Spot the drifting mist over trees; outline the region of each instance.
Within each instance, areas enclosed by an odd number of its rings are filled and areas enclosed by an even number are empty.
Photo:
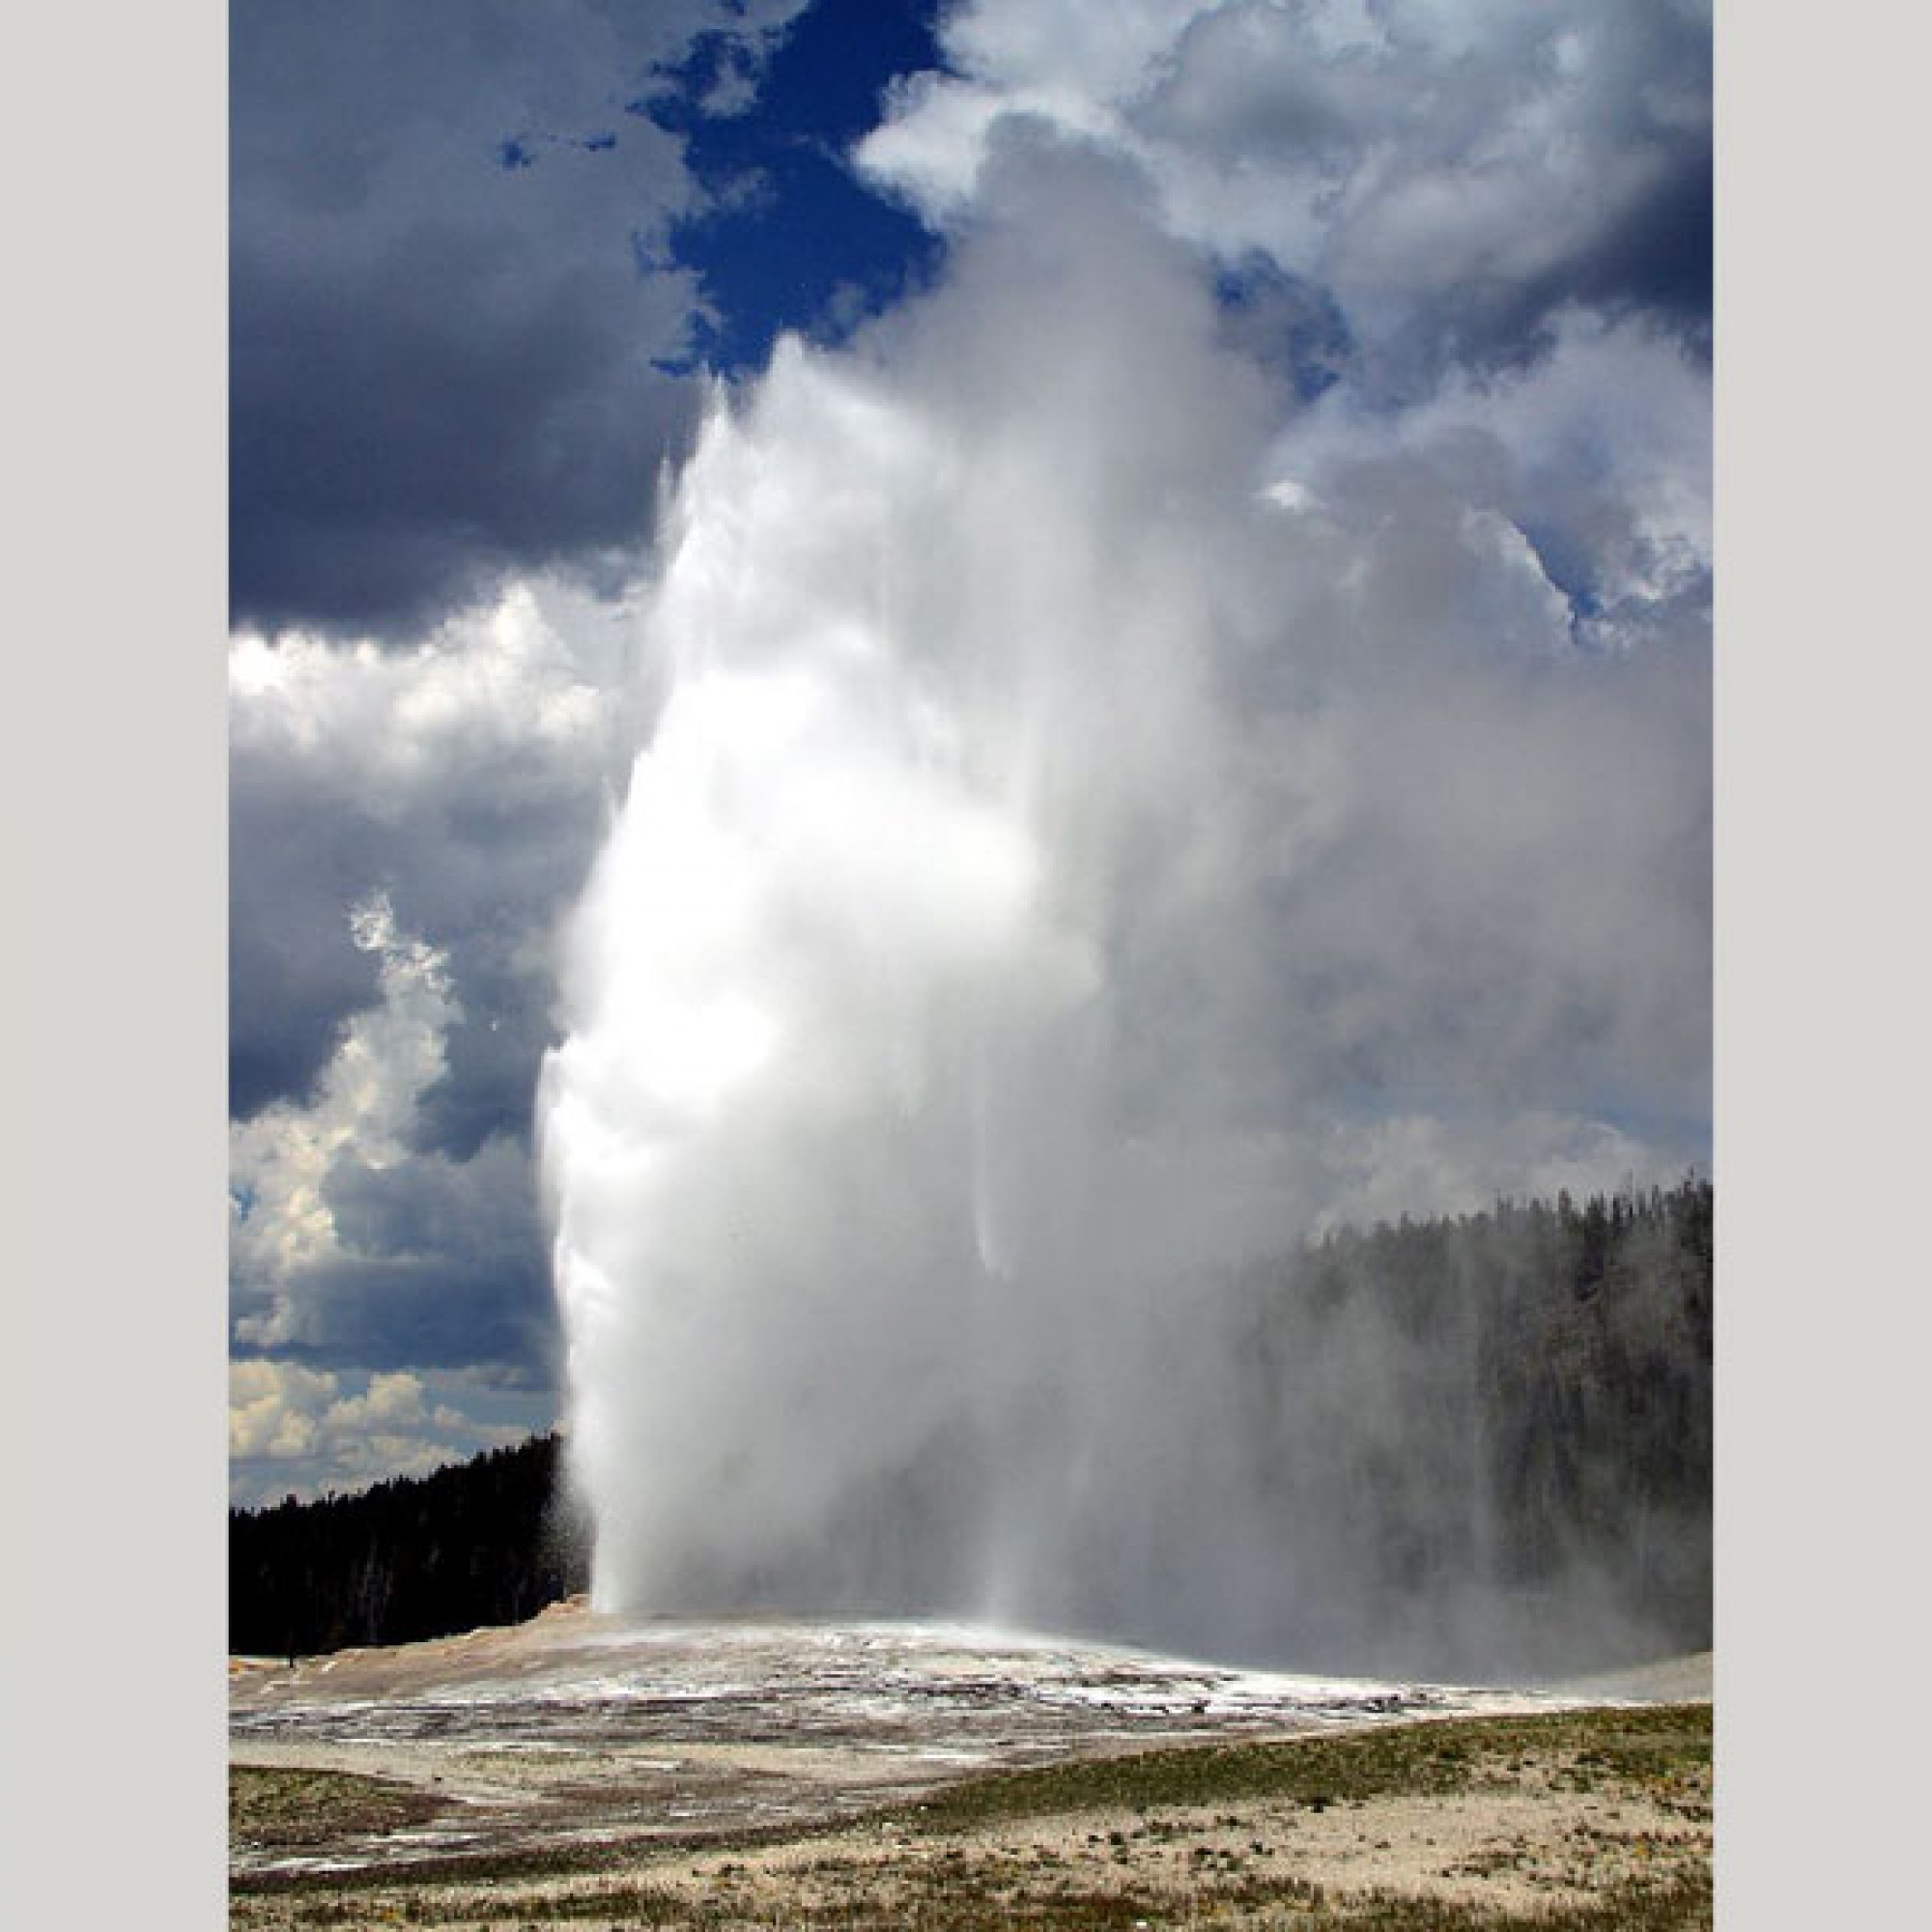
[[[1394,1667],[1551,1670],[1709,1646],[1711,1639],[1713,1188],[1702,1181],[1672,1190],[1497,1207],[1484,1214],[1340,1233],[1245,1283],[1251,1326],[1239,1421],[1300,1544],[1298,1570],[1321,1580],[1304,1593],[1303,1639],[1315,1655],[1365,1663],[1369,1648]]]
[[[1258,1476],[1284,1546],[1270,1574],[1292,1578],[1293,1646],[1307,1666],[1406,1670],[1558,1669],[1710,1644],[1714,1189],[1690,1180],[1675,1189],[1496,1206],[1484,1213],[1340,1231],[1230,1285],[1243,1344],[1224,1405],[1209,1421]],[[587,1530],[559,1485],[559,1438],[546,1435],[417,1480],[387,1481],[358,1495],[230,1514],[230,1648],[284,1654],[412,1639],[520,1620],[587,1583]],[[1230,1651],[1283,1651],[1279,1604],[1235,1605],[1224,1621]],[[923,1500],[917,1482],[879,1500],[880,1535]]]

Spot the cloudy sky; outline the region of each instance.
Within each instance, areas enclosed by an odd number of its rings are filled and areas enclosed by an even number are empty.
[[[1055,461],[1129,464],[1182,504],[1270,737],[1237,746],[1266,781],[1216,773],[1213,861],[1280,844],[1281,980],[1215,995],[1270,1015],[1270,1045],[1314,1153],[1307,1212],[1367,1216],[1481,1201],[1492,1188],[1669,1174],[1709,1157],[1711,50],[1708,7],[1481,0],[989,0],[943,8],[867,0],[657,0],[652,4],[246,0],[233,10],[231,66],[231,1450],[239,1502],[423,1469],[554,1419],[562,1359],[530,1151],[539,1065],[563,1027],[561,924],[583,889],[663,696],[647,621],[667,564],[654,531],[719,383],[749,399],[782,334],[968,446],[981,404],[1055,425]],[[1062,537],[1103,546],[1141,526],[1112,498]],[[1133,437],[1064,414],[1068,382],[1087,379]],[[1237,458],[1241,499],[1272,505],[1263,536],[1215,504]]]

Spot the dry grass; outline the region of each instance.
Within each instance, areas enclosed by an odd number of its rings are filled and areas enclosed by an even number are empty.
[[[385,1834],[424,1824],[448,1808],[442,1799],[407,1784],[355,1774],[305,1769],[268,1769],[235,1765],[229,1771],[229,1833],[232,1846],[267,1850],[324,1847],[360,1836]]]
[[[237,1880],[233,1922],[239,1927],[419,1925],[575,1932],[661,1927],[705,1932],[970,1932],[976,1928],[1296,1927],[1316,1932],[1667,1932],[1710,1925],[1710,1708],[1682,1706],[1439,1721],[1283,1741],[1166,1749],[970,1779],[920,1804],[880,1809],[847,1822],[682,1847],[641,1840],[562,1855],[549,1870],[532,1858],[364,1873]],[[370,1779],[334,1779],[306,1791],[247,1779],[256,1832],[270,1831],[298,1797],[346,1833],[384,1830],[383,1808],[412,1797]]]

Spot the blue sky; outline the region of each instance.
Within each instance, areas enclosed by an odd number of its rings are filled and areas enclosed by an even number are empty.
[[[763,366],[778,332],[786,328],[819,340],[837,340],[858,321],[903,297],[931,274],[940,254],[939,240],[906,209],[869,187],[849,164],[848,150],[875,123],[884,90],[895,77],[936,69],[943,63],[932,32],[935,6],[866,5],[863,0],[822,0],[800,16],[757,75],[755,99],[735,111],[715,111],[716,89],[731,72],[728,36],[699,39],[690,54],[625,106],[684,139],[687,165],[714,203],[672,225],[665,252],[668,262],[697,275],[703,304],[689,354],[670,366],[730,375]]]
[[[659,6],[253,1],[233,14],[230,109],[232,1440],[241,1500],[424,1467],[554,1418],[562,1358],[531,1169],[535,1074],[558,1029],[558,940],[647,727],[653,689],[636,664],[665,476],[691,451],[714,378],[752,393],[781,331],[939,394],[945,369],[1009,368],[1033,336],[1051,389],[1085,366],[1069,305],[1044,306],[1003,344],[959,289],[959,263],[990,232],[1063,238],[1006,272],[1048,287],[1100,221],[1155,234],[1216,305],[1218,348],[1278,428],[1276,491],[1319,497],[1331,522],[1302,574],[1298,670],[1334,721],[1336,841],[1319,857],[1328,942],[1285,963],[1281,1045],[1350,1143],[1335,1197],[1367,1213],[1388,1204],[1366,1135],[1403,1123],[1401,1176],[1420,1176],[1432,1121],[1489,1119],[1508,1093],[1547,1126],[1522,1174],[1708,1157],[1710,53],[1707,13],[1662,0],[1605,14],[1591,6],[1091,6],[692,0]],[[1464,822],[1533,881],[1603,880],[1551,916],[1439,830]],[[1094,334],[1136,298],[1123,261],[1089,247]],[[1191,421],[1183,377],[1148,351],[1133,394]],[[1394,951],[1407,959],[1369,1026],[1348,992]],[[1426,812],[1363,775],[1403,762],[1437,788]],[[1518,766],[1520,822],[1470,774]],[[1475,961],[1548,979],[1497,1000]],[[1488,665],[1478,685],[1436,671],[1451,651]],[[1398,675],[1415,710],[1378,709]]]

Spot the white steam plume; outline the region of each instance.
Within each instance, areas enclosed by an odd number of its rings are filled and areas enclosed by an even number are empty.
[[[1293,1655],[1315,1539],[1285,1542],[1235,1406],[1229,1277],[1352,1201],[1381,1202],[1378,1161],[1398,1160],[1408,1210],[1460,1208],[1601,1158],[1604,1182],[1679,1171],[1686,1150],[1641,1122],[1697,1116],[1705,1051],[1703,658],[1665,633],[1588,653],[1508,508],[1509,450],[1469,458],[1324,421],[1297,473],[1296,415],[1276,380],[1228,344],[1202,267],[1100,158],[1016,139],[992,162],[943,289],[839,356],[785,343],[742,403],[717,406],[675,493],[646,644],[664,702],[568,938],[565,1039],[546,1063],[538,1115],[569,1360],[573,1460],[596,1517],[594,1593],[604,1607],[938,1610]],[[1674,373],[1675,351],[1632,334],[1629,355]]]

